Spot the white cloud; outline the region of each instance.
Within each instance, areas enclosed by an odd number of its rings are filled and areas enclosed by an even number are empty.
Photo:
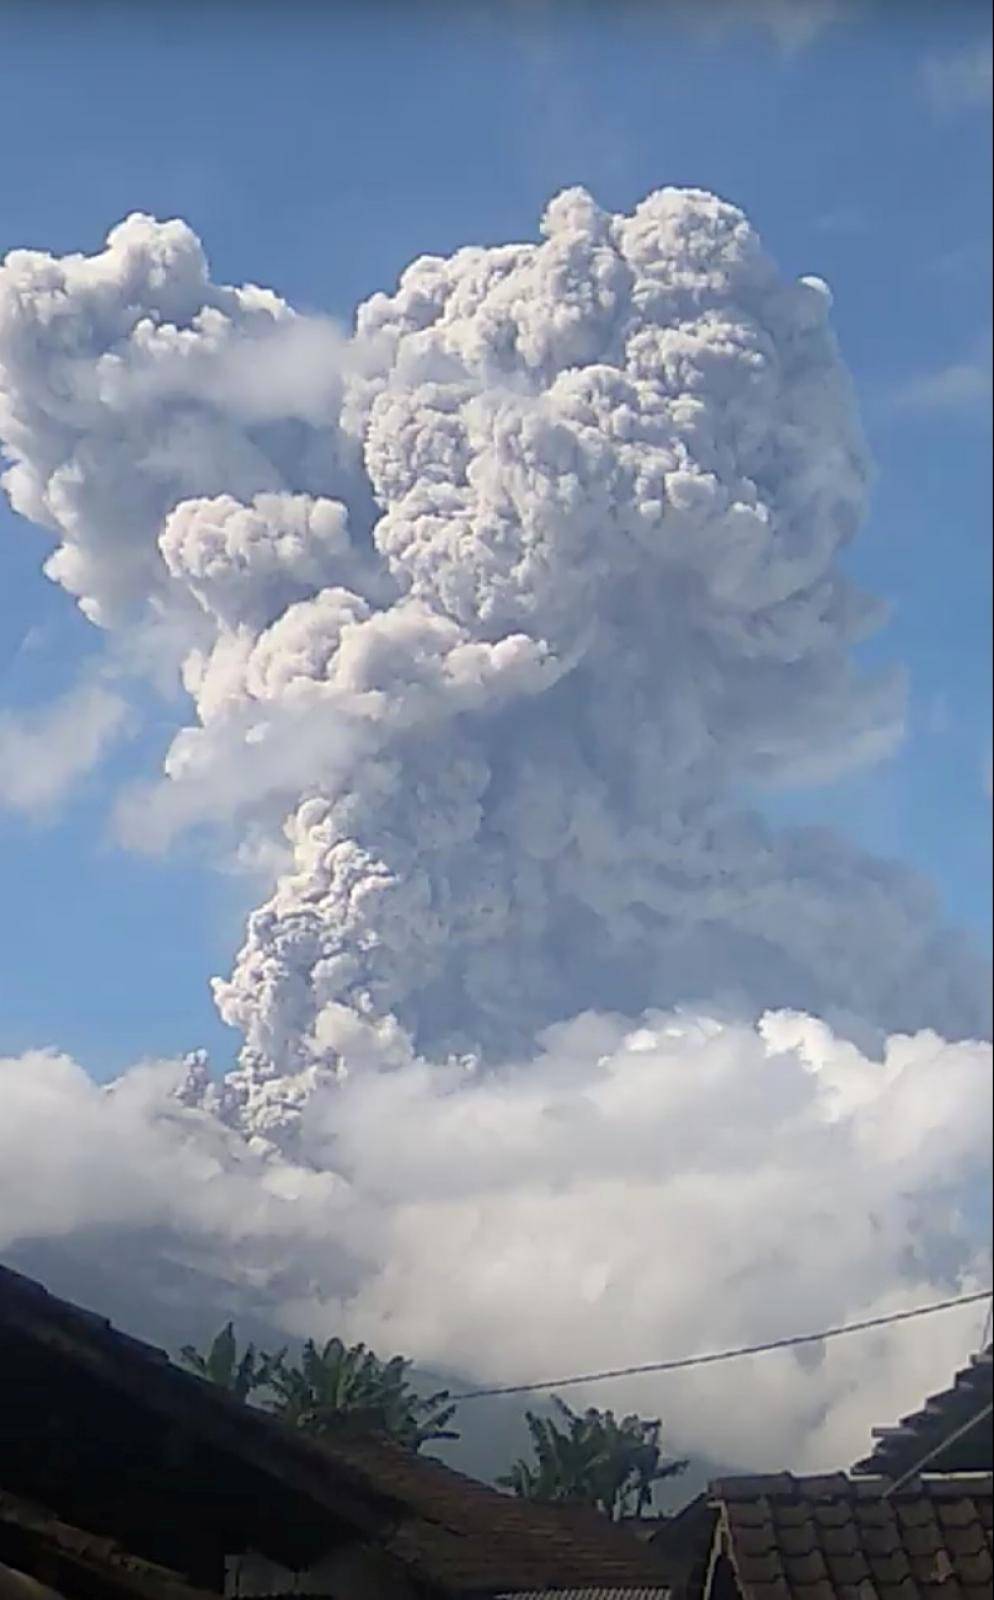
[[[840,205],[834,209],[823,212],[815,217],[813,225],[816,231],[827,235],[854,236],[864,234],[870,229],[870,221],[865,211],[853,205]]]
[[[692,0],[670,0],[670,11],[686,25],[717,38],[744,28],[767,34],[776,46],[789,56],[807,48],[828,29],[852,16],[857,8],[854,0],[714,0],[706,7],[694,4]]]
[[[38,817],[47,815],[67,799],[74,787],[98,765],[128,723],[128,706],[118,693],[99,683],[83,683],[56,700],[25,713],[0,712],[0,807]]]
[[[933,106],[943,114],[974,110],[989,110],[992,102],[992,43],[989,37],[956,50],[931,56],[923,63],[922,74],[925,91]]]
[[[706,38],[720,40],[743,29],[767,35],[784,54],[793,54],[806,48],[827,29],[853,15],[858,10],[858,0],[713,0],[705,7],[693,0],[658,0],[659,21],[667,20]],[[513,15],[519,27],[543,26],[554,31],[561,0],[512,0]],[[636,1],[630,8],[640,19],[644,8]],[[626,6],[618,7],[619,19],[623,19]],[[555,35],[549,32],[550,44]]]
[[[992,388],[991,341],[989,331],[985,338],[979,342],[975,353],[913,377],[897,390],[894,401],[899,409],[923,413],[970,412],[986,413],[990,407]]]
[[[952,283],[976,285],[977,281],[989,278],[991,269],[991,242],[974,242],[969,244],[962,244],[943,251],[922,261],[922,270],[938,278],[947,280]]]
[[[890,1038],[872,1060],[809,1017],[771,1013],[758,1028],[701,1017],[650,1014],[637,1023],[588,1014],[547,1034],[535,1059],[484,1073],[415,1059],[400,1039],[353,1032],[345,1079],[310,1096],[295,1159],[244,1144],[213,1119],[173,1098],[183,1074],[177,1064],[147,1064],[102,1090],[67,1058],[44,1052],[0,1063],[0,1246],[24,1261],[44,1240],[93,1241],[113,1235],[123,1274],[140,1254],[154,1285],[156,1255],[225,1279],[229,1304],[296,1335],[338,1332],[484,1383],[526,1381],[777,1337],[924,1302],[983,1282],[990,1261],[972,1235],[968,1211],[983,1201],[990,1155],[991,1047],[923,1036]],[[631,1380],[577,1396],[665,1415],[672,1446],[751,1468],[843,1466],[867,1445],[869,1427],[914,1404],[964,1357],[976,1318],[965,1313],[826,1346],[814,1362],[783,1356],[676,1377]],[[204,1089],[195,1067],[187,1100]]]

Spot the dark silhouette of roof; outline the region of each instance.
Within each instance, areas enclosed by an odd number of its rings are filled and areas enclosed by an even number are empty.
[[[921,1460],[974,1418],[979,1418],[960,1439],[933,1454],[923,1470],[932,1473],[943,1471],[994,1471],[991,1414],[981,1415],[992,1399],[994,1367],[994,1346],[989,1345],[956,1374],[951,1387],[930,1396],[918,1410],[903,1417],[897,1425],[873,1428],[872,1435],[876,1442],[871,1453],[854,1466],[853,1473],[883,1476],[895,1479],[916,1467]]]
[[[659,1565],[645,1545],[595,1513],[517,1500],[379,1436],[315,1440],[171,1363],[166,1353],[116,1330],[107,1320],[50,1294],[37,1282],[0,1266],[0,1381],[5,1422],[18,1434],[21,1448],[4,1451],[0,1487],[42,1503],[54,1514],[117,1537],[140,1555],[178,1568],[205,1588],[217,1589],[220,1540],[229,1554],[252,1549],[290,1570],[304,1570],[323,1558],[329,1546],[355,1544],[379,1553],[426,1595],[486,1597],[552,1589],[658,1589]],[[170,1539],[183,1546],[184,1560],[178,1559]]]
[[[44,1573],[44,1583],[66,1599],[100,1596],[102,1600],[210,1600],[209,1596],[183,1582],[177,1573],[143,1560],[122,1549],[114,1540],[75,1528],[45,1510],[0,1490],[0,1563],[17,1573],[25,1573],[40,1582],[39,1573]]]
[[[669,1589],[657,1585],[651,1588],[625,1589],[610,1588],[552,1589],[518,1592],[513,1595],[497,1595],[494,1600],[667,1600]]]

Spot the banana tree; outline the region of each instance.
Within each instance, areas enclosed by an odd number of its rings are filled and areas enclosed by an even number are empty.
[[[216,1336],[205,1354],[188,1344],[181,1351],[181,1359],[188,1368],[200,1376],[226,1390],[242,1401],[248,1401],[252,1394],[268,1385],[273,1364],[282,1360],[283,1352],[275,1358],[257,1351],[251,1343],[239,1354],[233,1323],[229,1321]]]
[[[266,1379],[276,1398],[271,1408],[288,1424],[318,1435],[368,1431],[384,1433],[415,1452],[429,1441],[459,1437],[448,1425],[456,1409],[445,1390],[423,1398],[409,1385],[409,1362],[398,1356],[384,1363],[362,1343],[347,1348],[339,1338],[332,1338],[320,1348],[313,1340],[304,1345],[299,1365],[289,1364],[283,1355],[272,1363]]]
[[[641,1514],[652,1502],[654,1484],[683,1470],[687,1462],[662,1459],[660,1440],[661,1425],[658,1420],[648,1421],[631,1414],[619,1422],[611,1411],[602,1412],[592,1408],[578,1414],[557,1397],[553,1397],[554,1417],[525,1413],[535,1460],[519,1459],[497,1483],[523,1498],[591,1505],[612,1519]]]

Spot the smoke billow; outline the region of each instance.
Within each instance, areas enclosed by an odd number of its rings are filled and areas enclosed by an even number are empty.
[[[263,1237],[300,1265],[295,1305],[333,1300],[338,1320],[428,1358],[514,1376],[552,1349],[585,1363],[644,1356],[666,1331],[693,1345],[720,1282],[733,1332],[753,1331],[784,1292],[826,1317],[965,1269],[966,1225],[944,1256],[923,1217],[927,1194],[974,1181],[988,1156],[968,1101],[987,1072],[985,1047],[951,1041],[987,1036],[986,974],[939,919],[929,890],[902,868],[866,857],[829,830],[772,830],[757,805],[762,789],[818,782],[891,751],[901,732],[901,683],[857,671],[852,649],[881,619],[839,564],[865,513],[869,468],[821,280],[782,281],[741,212],[702,192],[665,189],[626,215],[605,214],[582,189],[559,194],[545,213],[542,241],[423,258],[359,309],[352,333],[298,314],[267,290],[212,285],[199,242],[184,224],[131,216],[93,259],[14,251],[0,270],[0,426],[12,505],[56,538],[46,569],[98,624],[168,654],[194,709],[165,756],[163,777],[123,804],[121,825],[132,842],[156,845],[197,823],[264,843],[281,865],[216,1000],[245,1041],[238,1067],[218,1083],[197,1058],[169,1088],[168,1138],[229,1140],[215,1177],[227,1237]],[[810,1274],[781,1231],[785,1215],[819,1236]],[[799,1389],[783,1441],[811,1432],[812,1379]],[[750,1221],[732,1265],[714,1277],[730,1213]],[[907,1146],[880,1106],[897,1082],[909,1099]],[[156,1227],[185,1205],[165,1186],[152,1207]],[[436,1292],[440,1261],[457,1273],[463,1294]],[[875,1206],[879,1236],[855,1223],[857,1204]],[[632,1213],[650,1219],[642,1247],[631,1236]],[[651,1267],[650,1234],[670,1265]]]

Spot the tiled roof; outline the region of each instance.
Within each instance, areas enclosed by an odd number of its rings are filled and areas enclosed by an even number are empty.
[[[714,1483],[709,1494],[717,1515],[713,1559],[724,1556],[730,1562],[743,1600],[992,1600],[992,1475],[968,1474],[915,1481],[891,1496],[882,1480],[855,1480],[843,1475],[804,1478],[786,1475],[728,1478]]]
[[[519,1593],[545,1589],[614,1588],[621,1591],[658,1586],[658,1561],[632,1535],[620,1530],[597,1513],[563,1505],[543,1505],[507,1496],[430,1458],[414,1455],[389,1441],[369,1439],[337,1442],[331,1447],[337,1460],[395,1497],[404,1509],[393,1530],[380,1536],[379,1545],[416,1576],[442,1582],[454,1595],[491,1595],[505,1591]]]
[[[140,1600],[215,1600],[182,1580],[178,1574],[125,1552],[115,1541],[71,1526],[45,1510],[0,1490],[0,1560],[34,1577],[43,1570],[47,1581],[66,1594],[104,1592]],[[100,1588],[94,1590],[95,1578]]]
[[[667,1600],[669,1589],[657,1587],[652,1588],[626,1589],[609,1588],[557,1589],[546,1589],[497,1595],[494,1600]]]
[[[972,1357],[970,1363],[956,1374],[952,1386],[929,1397],[920,1409],[903,1417],[897,1426],[874,1428],[872,1437],[877,1441],[870,1455],[856,1464],[852,1471],[896,1478],[916,1465],[924,1455],[979,1413],[991,1402],[994,1391],[994,1347],[988,1345],[984,1351]],[[945,1451],[940,1450],[928,1463],[928,1472],[994,1469],[990,1414]]]
[[[78,1369],[144,1417],[153,1414],[232,1457],[245,1461],[309,1503],[348,1523],[369,1546],[393,1557],[406,1572],[445,1596],[490,1596],[503,1592],[612,1588],[628,1594],[659,1586],[659,1566],[650,1549],[597,1514],[514,1499],[426,1457],[415,1455],[386,1439],[374,1437],[314,1440],[174,1365],[163,1352],[119,1332],[107,1320],[53,1296],[34,1281],[0,1266],[0,1323]]]

